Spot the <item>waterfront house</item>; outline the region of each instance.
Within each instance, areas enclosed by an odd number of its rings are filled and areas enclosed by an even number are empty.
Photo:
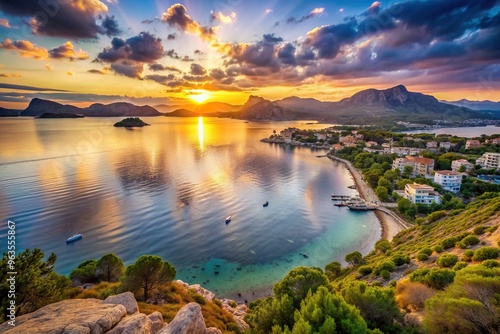
[[[441,171],[436,171],[434,175],[434,182],[442,186],[443,189],[455,193],[459,191],[461,186],[462,181],[464,174],[456,171],[448,170],[443,170]]]
[[[411,184],[406,184],[404,192],[404,197],[408,199],[411,203],[415,204],[419,203],[428,205],[433,203],[440,204],[441,202],[441,195],[435,191],[432,186],[415,183]]]
[[[460,159],[458,160],[453,160],[451,164],[451,167],[452,171],[456,171],[458,172],[461,166],[463,166],[465,167],[465,171],[468,172],[474,167],[474,164],[473,164],[468,161],[464,159]]]
[[[478,140],[467,140],[466,142],[465,149],[468,149],[477,148],[482,146],[481,142]]]

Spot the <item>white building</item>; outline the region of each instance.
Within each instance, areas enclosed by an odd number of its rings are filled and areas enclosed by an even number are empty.
[[[404,192],[404,197],[408,199],[411,203],[415,204],[419,203],[428,205],[433,203],[440,204],[441,202],[441,197],[439,193],[435,192],[433,187],[426,185],[414,183],[412,184],[406,184]]]
[[[439,148],[442,148],[448,150],[453,146],[453,143],[449,142],[440,142],[439,144]]]
[[[426,147],[429,149],[437,149],[438,145],[439,144],[435,141],[430,141],[426,143]]]
[[[464,174],[454,171],[446,170],[441,171],[436,171],[434,175],[434,182],[441,185],[443,189],[455,193],[461,190],[460,189],[461,185]]]
[[[460,167],[464,166],[465,167],[465,171],[468,172],[474,167],[474,164],[473,164],[468,161],[464,159],[460,159],[458,160],[453,160],[451,164],[452,171],[454,171],[458,172],[460,168]]]
[[[476,163],[482,166],[482,168],[489,169],[500,169],[500,153],[494,153],[490,152],[488,153],[484,153],[481,157],[476,160]]]

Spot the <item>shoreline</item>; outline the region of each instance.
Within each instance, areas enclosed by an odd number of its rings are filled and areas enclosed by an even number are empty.
[[[344,164],[349,171],[356,185],[356,188],[361,198],[368,202],[380,202],[373,190],[363,179],[361,173],[348,161],[330,154],[325,155],[330,159]],[[381,235],[381,239],[383,239],[391,241],[394,236],[401,231],[407,229],[408,227],[400,218],[398,219],[392,215],[386,212],[378,210],[375,210],[375,214],[380,222],[382,230]]]

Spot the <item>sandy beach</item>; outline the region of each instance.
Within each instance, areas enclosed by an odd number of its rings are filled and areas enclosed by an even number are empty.
[[[390,241],[396,234],[405,229],[408,228],[407,224],[400,218],[389,210],[385,209],[386,210],[376,210],[375,213],[381,224],[382,229],[381,238]],[[330,154],[326,155],[331,159],[342,163],[347,167],[351,174],[356,185],[358,191],[361,198],[368,202],[376,203],[380,203],[380,201],[372,189],[364,180],[360,171],[353,166],[349,161],[337,157]]]

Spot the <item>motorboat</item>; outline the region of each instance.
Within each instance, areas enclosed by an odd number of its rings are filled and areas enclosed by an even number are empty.
[[[263,207],[267,207],[269,205],[269,201],[265,201],[267,202],[263,203]]]
[[[83,238],[83,235],[81,234],[76,234],[72,236],[67,239],[66,238],[66,243],[68,244],[79,240]]]
[[[230,216],[229,216],[225,219],[225,223],[227,224],[231,221],[232,217]]]

